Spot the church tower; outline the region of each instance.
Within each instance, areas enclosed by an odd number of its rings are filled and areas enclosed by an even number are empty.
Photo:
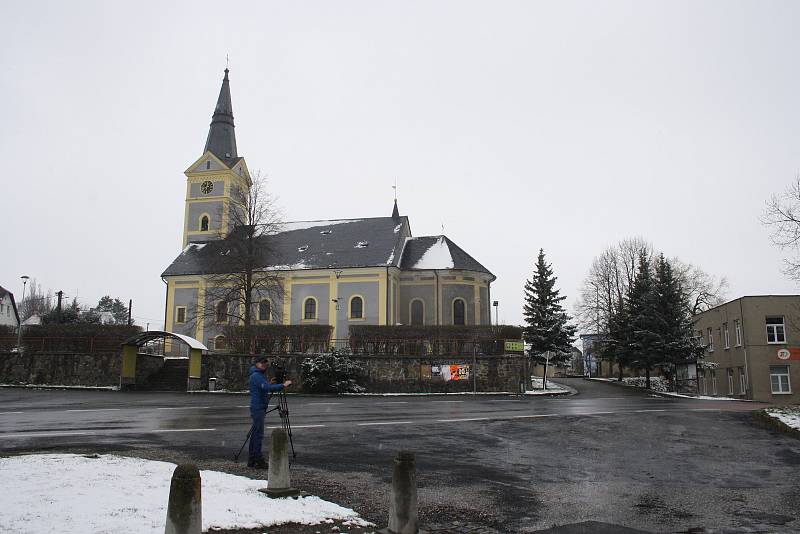
[[[251,186],[251,179],[244,158],[238,155],[235,134],[235,129],[230,92],[229,71],[226,67],[216,106],[212,118],[203,155],[186,170],[187,183],[183,243],[184,248],[190,243],[201,243],[224,237],[233,229],[230,214],[237,206],[237,199]]]

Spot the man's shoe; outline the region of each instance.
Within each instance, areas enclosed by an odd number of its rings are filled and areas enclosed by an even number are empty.
[[[257,469],[268,469],[268,464],[263,458],[261,459],[257,459],[252,462],[252,466],[249,461],[248,463],[248,467],[251,467]]]

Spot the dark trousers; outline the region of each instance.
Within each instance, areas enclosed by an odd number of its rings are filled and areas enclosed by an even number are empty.
[[[251,436],[249,447],[249,460],[258,460],[263,459],[262,445],[264,434],[264,430],[265,410],[251,410],[251,417],[253,425],[253,430]]]

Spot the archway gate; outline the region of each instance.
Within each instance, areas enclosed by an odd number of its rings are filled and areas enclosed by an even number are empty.
[[[197,339],[172,332],[164,331],[148,331],[139,333],[122,343],[122,361],[120,383],[120,389],[135,387],[136,383],[136,377],[137,357],[140,347],[149,342],[157,339],[170,340],[175,340],[187,346],[189,350],[189,361],[187,381],[187,391],[200,390],[202,354],[208,351],[207,347]]]

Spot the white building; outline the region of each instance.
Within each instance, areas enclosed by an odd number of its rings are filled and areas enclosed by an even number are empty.
[[[12,327],[16,329],[19,325],[19,315],[13,293],[0,286],[0,325]]]

